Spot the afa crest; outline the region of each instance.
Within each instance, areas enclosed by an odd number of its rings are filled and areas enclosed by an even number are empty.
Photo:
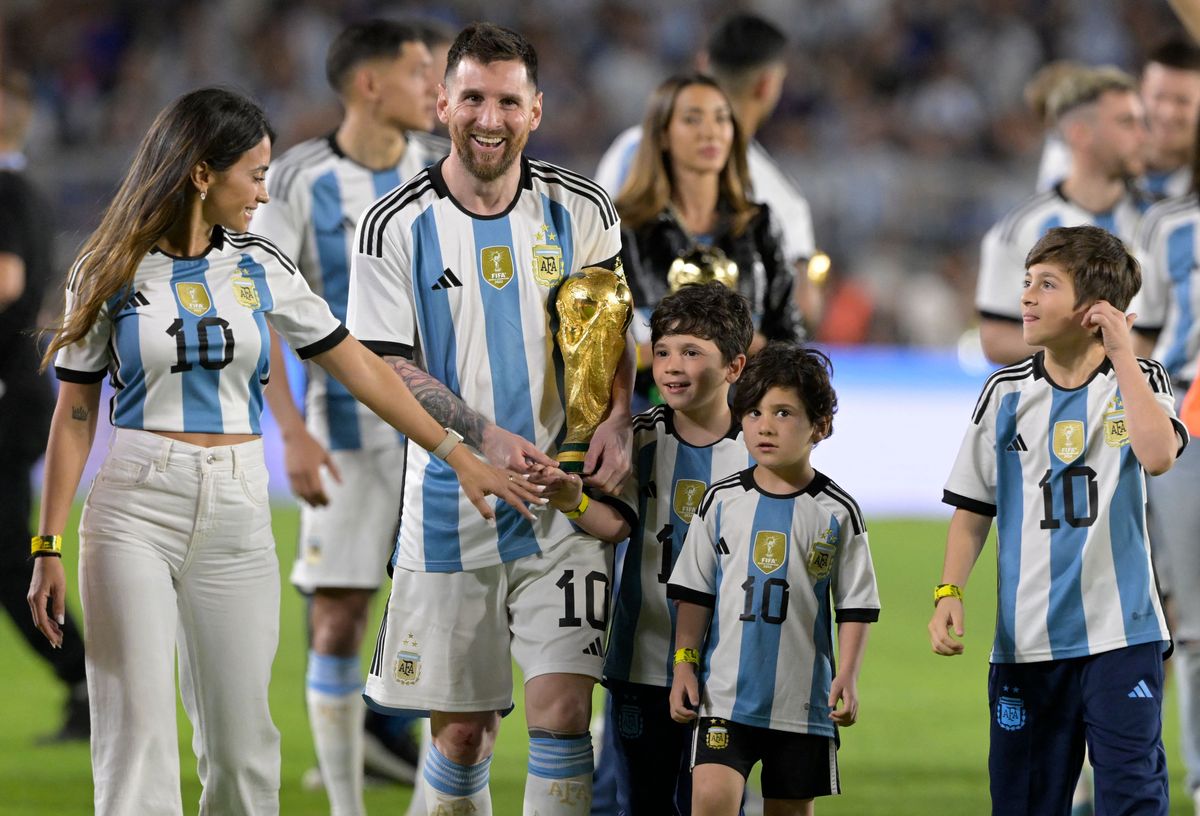
[[[209,293],[204,283],[176,282],[175,288],[178,301],[185,309],[197,316],[204,316],[212,307],[212,301]]]
[[[686,523],[690,523],[694,514],[696,513],[707,486],[704,482],[698,480],[680,479],[675,484],[673,499],[673,508],[676,515]]]
[[[243,275],[241,276],[235,276],[232,281],[235,298],[240,305],[249,309],[258,309],[261,304],[260,297],[254,282],[251,278]]]
[[[819,580],[826,578],[831,574],[837,550],[838,536],[830,529],[826,529],[818,540],[814,541],[811,545],[807,565],[808,572],[814,579]]]
[[[419,680],[421,668],[421,657],[419,653],[419,645],[413,634],[410,631],[402,642],[401,648],[397,653],[394,665],[394,676],[396,681],[404,685],[413,685]]]
[[[1085,428],[1081,421],[1072,420],[1055,422],[1053,430],[1052,449],[1056,457],[1065,464],[1070,464],[1083,454],[1085,445]]]
[[[502,289],[514,278],[514,269],[511,249],[507,246],[491,246],[480,249],[480,271],[484,280],[495,289]]]
[[[729,745],[729,733],[727,728],[714,724],[707,731],[705,737],[705,743],[708,748],[712,750],[725,750]]]
[[[557,237],[548,225],[543,224],[534,237],[534,244],[532,250],[532,269],[535,281],[540,285],[549,288],[556,286],[563,280],[564,272],[562,253],[561,247],[556,244]]]
[[[779,569],[785,563],[787,555],[787,535],[782,532],[764,530],[757,533],[755,537],[753,552],[753,561],[764,574],[769,574]]]
[[[621,736],[627,739],[636,739],[642,737],[644,726],[641,710],[635,705],[621,705],[618,711],[617,718],[618,729]]]
[[[1127,429],[1122,395],[1118,394],[1109,402],[1104,415],[1104,443],[1111,447],[1122,447],[1130,442]]]
[[[1018,731],[1025,725],[1026,717],[1023,700],[1019,698],[1001,696],[998,700],[996,711],[996,721],[1001,728],[1008,731]]]

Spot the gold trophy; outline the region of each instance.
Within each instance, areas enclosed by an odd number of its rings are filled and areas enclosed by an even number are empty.
[[[726,256],[722,250],[716,247],[698,246],[673,261],[669,269],[667,279],[670,293],[678,292],[683,286],[691,284],[703,284],[714,280],[737,292],[738,268],[736,262]]]
[[[556,337],[564,362],[564,380],[566,411],[566,435],[557,455],[560,466],[566,472],[581,473],[590,440],[608,410],[612,386],[618,363],[624,350],[624,336],[632,315],[632,297],[623,275],[600,267],[587,267],[567,279],[560,287],[556,300],[560,324]]]

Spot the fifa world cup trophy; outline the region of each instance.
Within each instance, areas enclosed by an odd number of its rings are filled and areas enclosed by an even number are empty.
[[[624,350],[624,336],[632,315],[632,296],[622,274],[599,267],[588,267],[568,278],[561,286],[557,296],[559,327],[556,337],[564,362],[564,381],[566,412],[566,435],[558,454],[559,466],[566,472],[581,473],[588,446],[596,429],[608,411],[612,385],[618,364]]]

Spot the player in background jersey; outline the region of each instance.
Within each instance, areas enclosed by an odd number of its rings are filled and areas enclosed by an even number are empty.
[[[620,225],[607,194],[590,180],[524,155],[524,146],[543,115],[535,52],[521,34],[481,22],[461,31],[451,48],[437,113],[451,131],[452,153],[373,206],[362,218],[355,241],[348,319],[412,386],[428,409],[490,458],[526,474],[537,465],[556,467],[549,455],[565,426],[561,360],[555,341],[554,297],[563,278],[591,265],[619,271]],[[497,525],[475,524],[440,464],[410,447],[389,602],[364,692],[369,706],[386,711],[414,710],[431,712],[433,738],[423,774],[427,812],[489,810],[488,769],[501,714],[512,707],[512,659],[525,675],[525,705],[530,744],[524,808],[548,816],[586,813],[590,802],[592,755],[588,726],[592,686],[601,673],[611,554],[602,542],[575,531],[561,515],[547,510],[531,524],[502,511]],[[590,486],[613,493],[628,472],[633,355],[628,347],[613,381],[609,416],[599,425],[583,466]]]
[[[988,231],[982,242],[976,299],[983,350],[990,361],[1005,365],[1027,357],[1035,351],[1023,340],[1019,302],[1024,259],[1029,248],[1053,227],[1092,224],[1102,227],[1127,242],[1132,242],[1137,224],[1150,202],[1130,188],[1129,182],[1144,170],[1143,152],[1146,135],[1143,108],[1133,78],[1113,68],[1098,68],[1068,73],[1055,87],[1047,102],[1049,113],[1073,158],[1070,174],[1050,191],[1038,193],[1019,205]]]
[[[64,322],[54,332],[43,363],[53,360],[61,384],[47,447],[40,520],[31,548],[36,561],[27,599],[36,625],[54,646],[61,645],[66,582],[61,559],[62,535],[94,437],[102,379],[111,375],[113,441],[88,495],[80,522],[80,589],[86,621],[95,811],[107,814],[182,814],[175,715],[176,650],[181,695],[192,723],[202,792],[200,812],[277,814],[280,736],[271,721],[267,691],[278,638],[279,580],[261,439],[262,389],[270,374],[270,322],[304,359],[312,358],[415,443],[453,466],[479,515],[495,518],[486,494],[503,497],[525,518],[537,493],[478,459],[426,413],[394,372],[356,341],[273,243],[245,231],[257,207],[268,201],[265,176],[270,160],[272,132],[260,108],[234,92],[210,88],[186,93],[158,115],[142,142],[127,175],[68,276]]]
[[[316,365],[308,366],[304,416],[293,403],[280,345],[273,345],[273,379],[265,394],[282,432],[288,476],[294,493],[302,500],[299,549],[290,580],[309,597],[310,646],[306,688],[308,711],[322,779],[334,814],[362,814],[363,765],[374,774],[412,784],[418,754],[411,733],[391,728],[384,715],[368,714],[364,735],[360,650],[371,596],[383,581],[398,515],[404,466],[404,439]],[[292,257],[312,289],[324,298],[337,318],[345,320],[349,283],[350,249],[359,217],[373,202],[448,152],[449,142],[430,135],[436,98],[431,56],[419,28],[388,20],[369,20],[347,26],[332,42],[325,61],[328,80],[343,104],[344,116],[335,133],[296,145],[276,162],[269,185],[272,201],[257,211],[253,227]]]
[[[710,486],[692,522],[666,591],[678,603],[675,649],[660,656],[675,665],[669,710],[678,723],[700,719],[693,738],[693,816],[733,816],[738,813],[748,775],[755,764],[763,762],[761,784],[767,816],[812,814],[814,797],[840,793],[836,756],[838,728],[855,724],[858,710],[857,680],[865,653],[869,624],[879,618],[879,601],[865,524],[855,501],[827,476],[813,469],[810,459],[814,446],[830,436],[838,399],[829,381],[830,362],[820,351],[772,342],[747,365],[734,396],[733,413],[741,421],[745,444],[757,464]]]
[[[991,725],[990,772],[993,814],[1067,813],[1086,746],[1094,772],[1097,810],[1106,813],[1167,814],[1167,762],[1161,739],[1162,665],[1169,638],[1152,567],[1144,513],[1145,477],[1168,471],[1189,437],[1175,415],[1171,384],[1161,364],[1135,357],[1125,309],[1141,284],[1139,266],[1119,239],[1094,225],[1053,229],[1029,251],[1021,305],[1025,341],[1042,351],[992,375],[984,386],[947,485],[944,500],[956,508],[949,529],[942,578],[934,593],[935,610],[928,629],[937,654],[954,655],[963,652],[965,586],[995,517],[998,531],[998,608],[988,690]]]
[[[729,389],[744,367],[754,328],[747,300],[720,283],[687,286],[661,300],[651,316],[652,372],[666,403],[634,417],[634,473],[619,497],[587,497],[578,476],[557,484],[545,497],[583,530],[613,544],[629,538],[610,628],[603,680],[615,699],[605,727],[617,735],[617,755],[605,760],[618,763],[617,798],[621,812],[634,816],[690,812],[690,774],[685,750],[691,730],[672,722],[668,700],[673,668],[665,656],[673,652],[675,607],[666,597],[666,582],[681,549],[687,528],[707,487],[747,466],[748,458],[738,425],[728,405]]]
[[[1191,162],[1194,149],[1194,133],[1200,112],[1200,47],[1181,38],[1164,42],[1151,51],[1141,73],[1139,91],[1146,113],[1148,134],[1144,150],[1145,168],[1134,183],[1143,194],[1154,200],[1187,194],[1191,185]],[[1037,187],[1039,191],[1049,190],[1069,175],[1072,164],[1070,152],[1057,134],[1052,133],[1047,138],[1039,168]]]
[[[753,137],[771,115],[780,98],[786,71],[787,38],[782,30],[764,18],[749,13],[737,13],[724,18],[711,33],[704,53],[697,60],[699,70],[714,77],[728,95],[734,114],[747,140],[747,159],[753,199],[767,204],[782,230],[782,248],[787,261],[800,266],[815,253],[811,209],[795,184]],[[642,126],[636,125],[621,133],[602,157],[596,172],[596,181],[616,198],[630,172],[642,136]]]

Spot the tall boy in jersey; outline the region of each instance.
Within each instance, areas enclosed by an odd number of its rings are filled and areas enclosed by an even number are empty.
[[[1049,115],[1072,155],[1070,174],[1052,189],[1037,193],[1016,207],[989,230],[982,241],[975,304],[980,317],[981,340],[987,358],[1004,366],[1025,358],[1034,351],[1022,340],[1019,302],[1024,259],[1029,248],[1049,230],[1058,226],[1097,225],[1131,244],[1141,217],[1151,202],[1131,187],[1131,180],[1143,172],[1146,135],[1145,113],[1133,78],[1112,68],[1096,68],[1073,73],[1057,85],[1047,101]]]
[[[947,656],[963,651],[963,588],[995,518],[998,526],[998,610],[989,681],[989,704],[992,717],[989,766],[994,814],[1067,813],[1086,744],[1093,767],[1098,811],[1109,813],[1167,814],[1167,767],[1161,738],[1162,658],[1169,639],[1151,563],[1144,508],[1145,475],[1167,472],[1187,441],[1187,432],[1175,416],[1171,384],[1161,364],[1134,357],[1125,309],[1140,285],[1140,269],[1119,239],[1096,227],[1054,228],[1029,251],[1022,306],[1024,341],[1044,349],[1027,360],[996,372],[985,384],[946,488],[944,501],[956,507],[948,535],[944,567],[929,628],[934,651]]]
[[[588,265],[619,269],[619,224],[610,200],[599,187],[570,171],[523,157],[523,147],[542,117],[535,52],[519,33],[481,23],[463,30],[451,48],[437,115],[451,130],[451,155],[371,207],[358,226],[347,320],[368,338],[367,345],[388,358],[429,408],[494,462],[503,462],[519,479],[535,465],[555,467],[548,455],[563,433],[562,361],[554,345],[554,296],[563,278]],[[575,532],[563,516],[546,510],[531,524],[502,512],[496,525],[474,524],[463,511],[461,495],[436,462],[409,449],[391,595],[364,694],[372,708],[430,711],[433,736],[424,774],[428,809],[489,811],[488,766],[500,713],[512,707],[510,664],[515,657],[525,674],[527,719],[531,737],[525,808],[544,815],[587,813],[593,763],[588,726],[591,688],[601,671],[609,576],[608,553],[598,540]],[[611,491],[622,479],[627,457],[631,361],[625,360],[614,385],[613,410],[592,441],[604,464],[591,480]]]
[[[394,538],[404,467],[404,439],[318,366],[309,366],[303,418],[292,401],[279,345],[274,346],[276,377],[265,392],[282,430],[292,488],[301,499],[300,544],[291,582],[313,599],[310,608],[311,639],[306,686],[309,720],[325,788],[334,814],[361,814],[364,753],[362,682],[359,653],[371,596],[381,583]],[[384,19],[353,23],[336,37],[327,54],[326,72],[346,111],[337,132],[296,145],[278,160],[271,175],[271,202],[258,210],[253,226],[295,260],[313,290],[323,296],[336,316],[345,320],[352,240],[359,217],[376,200],[448,152],[449,143],[426,133],[432,128],[436,90],[431,56],[417,28]],[[369,728],[369,768],[412,780],[413,767],[391,753],[376,728]],[[324,483],[320,470],[324,463],[340,478]]]
[[[760,760],[765,813],[812,814],[812,798],[841,792],[836,760],[837,728],[857,721],[857,678],[865,652],[869,624],[879,618],[879,600],[865,524],[856,503],[843,489],[811,466],[812,447],[830,435],[838,401],[829,379],[830,361],[818,351],[772,342],[747,365],[734,397],[733,414],[741,420],[745,444],[757,464],[712,485],[693,519],[667,588],[667,596],[678,601],[675,651],[669,656],[676,668],[669,700],[672,717],[681,724],[699,718],[692,755],[694,767],[692,809],[693,816],[734,816],[738,811],[749,772]],[[836,615],[837,655],[833,652]]]
[[[606,727],[617,739],[606,742],[604,752],[617,767],[616,783],[619,808],[630,816],[690,812],[690,779],[685,750],[691,730],[671,721],[668,698],[673,669],[668,655],[674,652],[675,606],[667,599],[666,584],[702,496],[710,485],[745,468],[750,459],[728,402],[730,387],[740,374],[755,329],[747,300],[721,283],[687,286],[660,301],[651,318],[652,371],[666,402],[634,418],[635,473],[619,497],[586,497],[576,476],[559,484],[546,497],[581,529],[613,544],[630,538],[624,557],[605,663],[604,681],[614,697]]]

